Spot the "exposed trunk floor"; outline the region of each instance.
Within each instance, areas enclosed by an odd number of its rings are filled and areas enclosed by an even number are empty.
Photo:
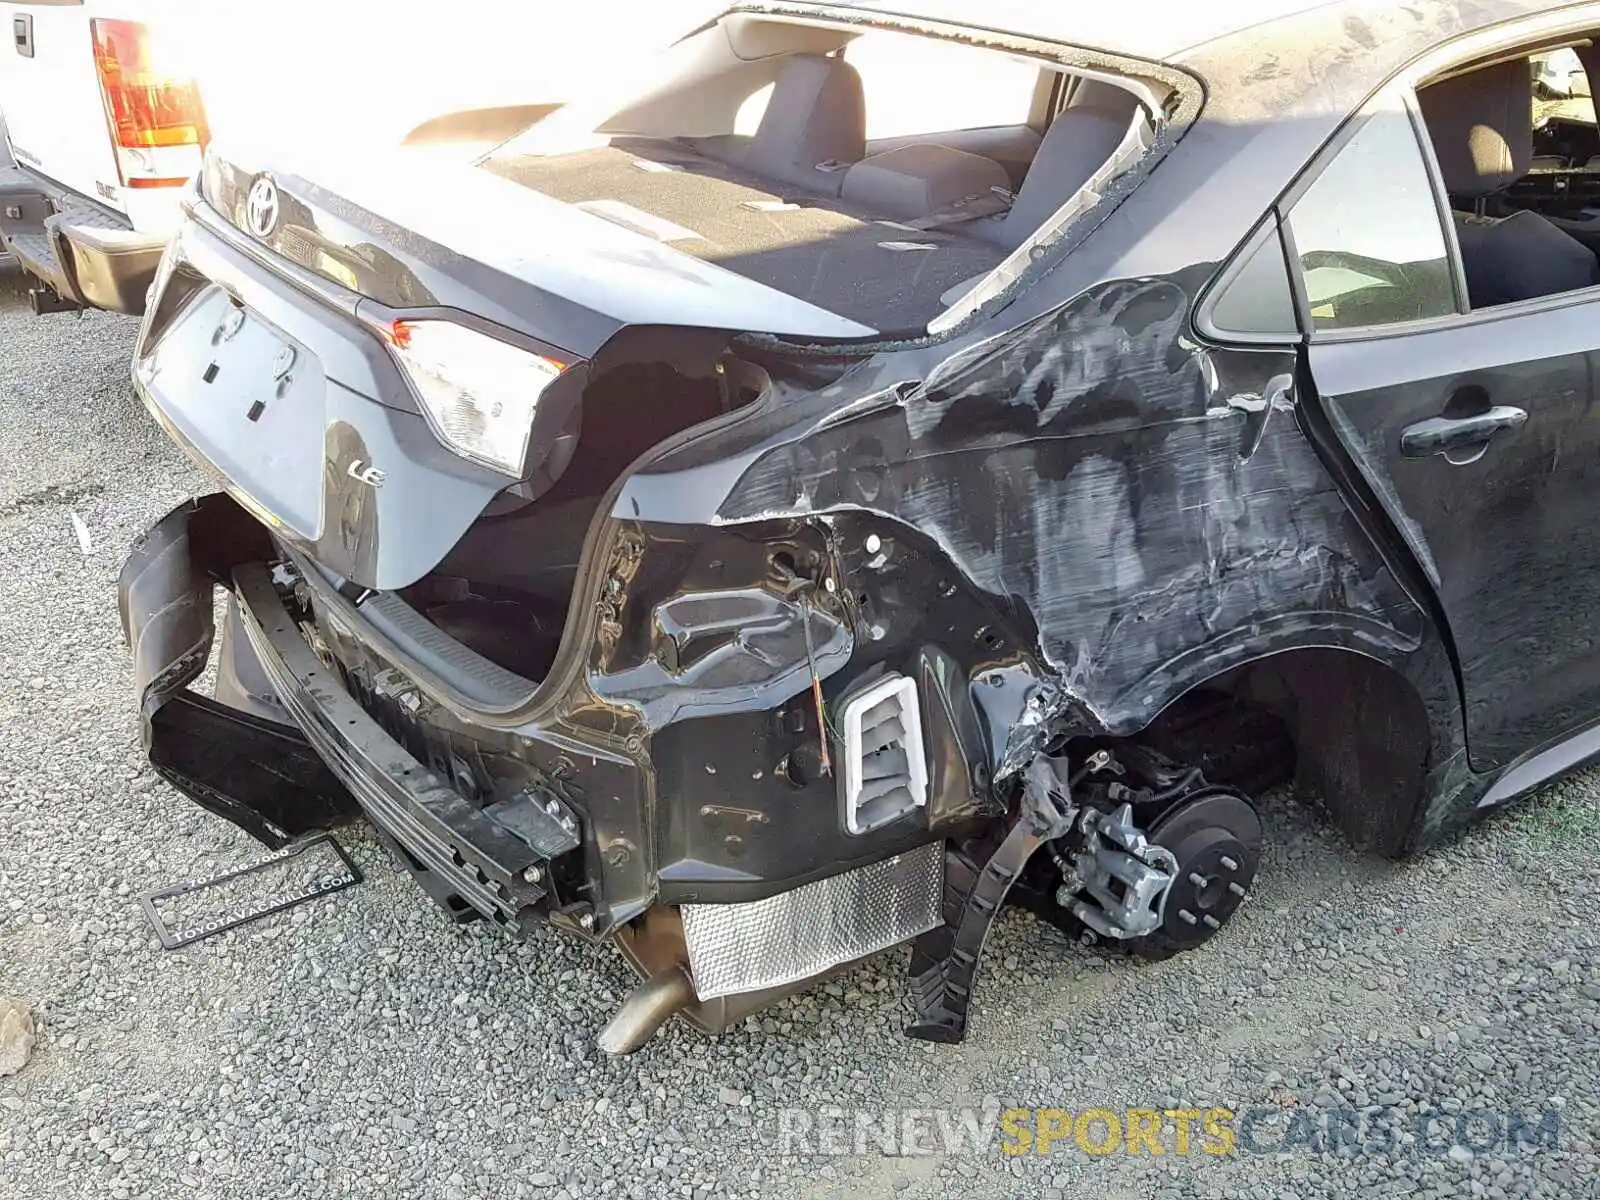
[[[671,141],[617,138],[610,146],[568,154],[489,160],[485,168],[560,201],[592,208],[596,203],[620,224],[634,224],[674,248],[884,332],[920,330],[942,310],[941,295],[956,285],[989,272],[1005,255],[999,248],[947,229],[924,231],[904,227],[807,191],[747,173]],[[933,249],[892,249],[887,244],[926,246]],[[798,206],[774,209],[774,201]]]

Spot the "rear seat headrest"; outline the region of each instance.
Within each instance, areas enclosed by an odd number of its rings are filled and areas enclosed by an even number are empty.
[[[1126,109],[1131,117],[1136,100],[1127,89],[1106,81],[1086,76],[1079,78],[1071,93],[1069,107],[1091,107],[1118,111]]]
[[[1052,121],[1007,217],[977,230],[981,235],[1008,248],[1016,249],[1108,162],[1129,131],[1139,104],[1133,95],[1117,87],[1118,96],[1106,96],[1108,103],[1072,104]]]
[[[834,195],[840,193],[846,168],[865,156],[865,104],[860,74],[843,59],[812,54],[794,54],[784,62],[760,124],[745,151],[744,166],[759,174]]]
[[[1527,59],[1518,59],[1426,86],[1418,92],[1418,99],[1448,194],[1475,199],[1505,188],[1527,173],[1532,157],[1532,95]]]

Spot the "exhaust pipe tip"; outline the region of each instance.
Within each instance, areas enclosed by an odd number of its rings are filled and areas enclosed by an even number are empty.
[[[629,1054],[640,1048],[671,1018],[696,999],[691,979],[681,966],[673,966],[654,975],[635,987],[597,1037],[597,1046],[604,1053],[615,1056]]]

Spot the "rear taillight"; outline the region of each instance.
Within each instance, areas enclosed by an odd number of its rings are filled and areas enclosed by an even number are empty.
[[[568,368],[569,363],[526,350],[452,322],[433,319],[403,319],[377,327],[403,369],[435,434],[453,451],[516,479],[523,478],[531,435],[542,395]]]
[[[98,18],[91,21],[96,65],[123,183],[133,188],[182,184],[199,165],[195,151],[202,150],[210,138],[199,90],[193,76],[179,63],[163,58],[150,27],[138,22]]]

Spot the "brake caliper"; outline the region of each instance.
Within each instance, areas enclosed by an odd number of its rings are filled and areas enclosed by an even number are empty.
[[[1107,937],[1132,946],[1141,955],[1161,957],[1196,945],[1220,929],[1248,895],[1259,863],[1263,838],[1259,816],[1248,799],[1230,788],[1210,785],[1197,768],[1185,769],[1146,748],[1127,747],[1115,758],[1105,749],[1092,754],[1072,781],[1081,807],[1068,836],[1051,846],[1055,868],[1054,903],[1080,924],[1086,941]]]
[[[1150,843],[1143,830],[1134,823],[1132,804],[1124,803],[1110,813],[1085,807],[1078,818],[1077,829],[1082,845],[1071,861],[1074,878],[1064,880],[1058,892],[1058,902],[1072,911],[1084,925],[1105,938],[1124,939],[1143,937],[1161,927],[1165,902],[1178,873],[1178,862],[1169,849]],[[1088,898],[1073,898],[1079,891]]]

